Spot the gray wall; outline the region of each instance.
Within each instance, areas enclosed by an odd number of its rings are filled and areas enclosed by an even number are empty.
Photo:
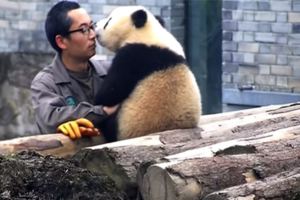
[[[47,13],[51,6],[55,4],[58,0],[0,0],[0,52],[30,52],[37,53],[35,52],[47,53],[52,52],[52,48],[48,45],[44,31],[44,21]],[[107,0],[77,0],[90,14],[93,20],[97,21],[109,14],[111,10],[121,5],[143,5],[149,9],[153,14],[162,16],[166,23],[166,28],[169,30],[183,43],[184,39],[184,0]],[[102,53],[101,51],[97,53]]]
[[[296,0],[223,0],[223,28],[223,102],[231,104],[251,105],[253,106],[295,101],[299,101],[300,95],[300,2]],[[34,75],[44,66],[50,62],[54,52],[46,40],[44,32],[44,22],[47,11],[57,1],[53,0],[0,0],[0,139],[14,137],[22,135],[31,135],[36,134],[34,123],[33,111],[31,107],[29,86]],[[78,0],[80,4],[87,9],[95,21],[104,17],[114,8],[120,5],[141,4],[150,9],[154,14],[162,16],[166,22],[166,26],[177,38],[183,45],[185,36],[185,0]],[[97,54],[109,59],[113,54],[97,46]]]
[[[223,99],[225,103],[232,103],[250,105],[264,105],[276,103],[281,103],[300,100],[299,92],[300,90],[300,1],[296,0],[223,0]]]
[[[31,105],[31,100],[29,87],[32,79],[39,70],[50,62],[54,53],[46,39],[44,31],[44,21],[49,8],[57,2],[56,0],[0,0],[0,139],[12,138],[17,136],[28,135],[33,135],[37,133],[35,129],[33,111]],[[145,6],[156,15],[162,16],[166,23],[166,28],[174,34],[183,45],[184,43],[184,0],[87,0],[79,0],[78,2],[89,12],[92,18],[96,21],[104,17],[114,8],[121,5],[132,5],[137,4]],[[97,47],[97,54],[103,56],[105,60],[113,55],[100,47]]]

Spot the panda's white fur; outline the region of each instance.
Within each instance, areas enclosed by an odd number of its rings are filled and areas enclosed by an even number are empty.
[[[186,64],[184,52],[182,47],[178,41],[166,30],[148,10],[140,6],[127,6],[117,8],[105,19],[98,22],[96,31],[98,40],[101,45],[116,53],[116,56],[112,63],[112,66],[104,83],[103,89],[97,97],[98,103],[110,106],[116,104],[120,104],[120,109],[114,117],[114,123],[108,123],[117,126],[116,133],[103,133],[109,141],[113,141],[110,136],[116,134],[118,139],[130,138],[166,130],[186,128],[193,128],[197,126],[201,113],[201,95],[194,76]],[[148,15],[146,21],[141,27],[136,27],[132,19],[132,15],[136,12],[142,10]],[[127,85],[132,85],[123,80],[132,80],[136,80],[133,84],[132,89],[128,89],[128,94],[119,98],[117,92],[122,93],[124,88],[127,92]],[[153,66],[151,63],[155,58],[161,67]],[[137,77],[141,70],[148,71],[143,76]],[[107,99],[112,96],[111,100],[102,100]],[[131,49],[142,49],[140,51]]]
[[[114,52],[115,52],[121,47],[129,43],[141,43],[151,45],[156,45],[160,47],[168,48],[180,55],[185,57],[183,49],[179,42],[164,28],[148,10],[141,6],[122,6],[124,7],[119,7],[112,11],[110,15],[106,18],[98,22],[96,31],[99,36],[98,39],[99,43],[103,46]],[[138,29],[133,26],[131,19],[131,14],[136,11],[141,9],[147,12],[148,21],[142,29]],[[109,24],[104,31],[103,28],[108,21]]]

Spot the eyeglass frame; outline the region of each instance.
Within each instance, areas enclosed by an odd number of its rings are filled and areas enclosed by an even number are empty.
[[[96,22],[93,22],[92,24],[86,27],[78,28],[80,29],[71,30],[67,32],[67,35],[69,35],[76,32],[80,32],[84,35],[89,35],[91,31],[92,30],[90,29],[95,30],[96,24]]]

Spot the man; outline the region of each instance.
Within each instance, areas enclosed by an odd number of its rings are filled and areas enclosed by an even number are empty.
[[[95,49],[96,45],[95,40],[96,35],[94,29],[93,23],[90,17],[87,13],[78,3],[70,1],[61,1],[53,6],[48,13],[45,25],[45,29],[48,40],[57,53],[52,63],[37,74],[31,85],[32,97],[32,101],[36,116],[37,125],[41,133],[51,133],[59,131],[69,136],[70,138],[75,139],[85,135],[99,135],[98,129],[94,128],[94,124],[99,124],[106,116],[115,112],[118,107],[103,107],[100,105],[93,105],[94,97],[104,78],[107,72],[107,67],[103,66],[96,62],[89,59],[95,55]]]

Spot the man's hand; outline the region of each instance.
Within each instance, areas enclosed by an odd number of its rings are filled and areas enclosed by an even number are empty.
[[[98,129],[94,127],[93,123],[87,119],[85,118],[79,118],[79,119],[71,121],[66,122],[58,126],[57,131],[64,134],[68,136],[72,139],[78,139],[82,137],[83,136],[95,136],[100,135],[100,133]]]

